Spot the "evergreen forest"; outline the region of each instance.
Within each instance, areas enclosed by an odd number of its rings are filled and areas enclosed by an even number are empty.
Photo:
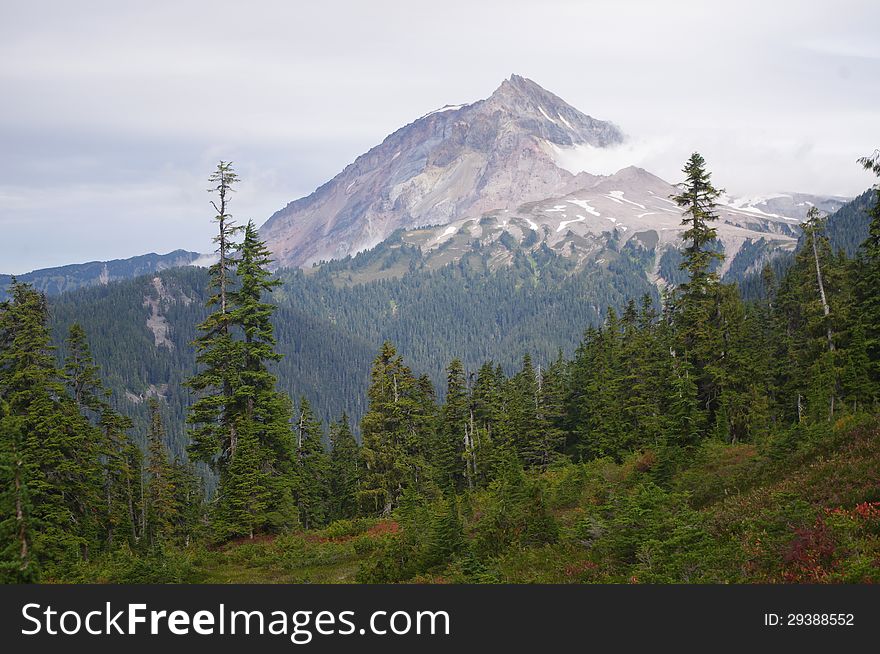
[[[206,271],[182,267],[157,276],[62,294],[51,301],[29,284],[14,279],[0,308],[0,579],[7,583],[334,582],[391,583],[861,583],[880,579],[880,184],[831,218],[811,209],[796,253],[770,261],[759,273],[720,277],[715,204],[721,194],[702,155],[695,153],[685,162],[676,202],[685,229],[675,286],[659,289],[639,273],[639,252],[623,252],[612,268],[574,271],[551,251],[490,273],[478,253],[435,271],[418,271],[418,252],[381,250],[307,271],[273,271],[271,255],[252,222],[238,223],[229,207],[239,176],[222,160],[211,176],[216,262]],[[372,258],[412,273],[350,285],[342,282]],[[390,295],[422,308],[400,319]],[[880,178],[880,151],[858,162]],[[365,317],[384,314],[396,327],[384,329]],[[867,212],[866,231],[845,228]],[[333,308],[333,329],[317,318]],[[95,306],[112,307],[112,323]]]

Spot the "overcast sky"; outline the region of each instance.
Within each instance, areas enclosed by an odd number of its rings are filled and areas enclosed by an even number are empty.
[[[243,180],[232,208],[234,215],[260,223],[288,202],[306,195],[392,131],[434,108],[486,98],[511,72],[527,76],[589,115],[617,123],[631,139],[634,162],[675,183],[684,158],[696,148],[706,156],[716,182],[733,194],[761,194],[788,190],[854,196],[873,182],[854,162],[880,145],[880,3],[875,0],[677,2],[506,0],[239,2],[53,2],[0,0],[0,273],[19,273],[42,267],[177,249],[209,251],[212,230],[206,178],[219,158],[233,160]]]

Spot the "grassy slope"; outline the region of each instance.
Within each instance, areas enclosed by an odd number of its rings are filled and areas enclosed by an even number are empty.
[[[880,582],[880,503],[880,467],[880,422],[875,418],[845,418],[837,424],[794,430],[782,438],[758,444],[725,444],[710,442],[687,455],[687,467],[665,462],[663,452],[638,452],[622,463],[601,460],[579,465],[565,464],[529,479],[540,491],[558,530],[558,539],[538,545],[514,539],[486,554],[486,516],[492,511],[493,490],[481,491],[461,501],[467,549],[452,561],[403,578],[417,582],[605,583]],[[344,583],[357,581],[359,570],[372,568],[390,546],[406,539],[406,529],[393,520],[359,519],[337,522],[320,531],[236,541],[217,548],[196,547],[149,561],[120,556],[83,566],[69,581],[179,581],[203,583]]]

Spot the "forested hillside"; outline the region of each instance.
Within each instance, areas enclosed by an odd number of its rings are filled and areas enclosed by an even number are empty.
[[[164,255],[160,255],[153,253],[120,260],[100,261],[42,269],[16,276],[16,280],[28,283],[48,296],[52,296],[82,288],[106,284],[177,267],[190,265],[197,261],[201,255],[183,250],[176,250]],[[13,275],[0,274],[0,299],[7,299],[7,290],[12,281]]]
[[[623,273],[598,285],[593,272],[566,274],[565,261],[524,259],[499,274],[481,272],[479,259],[436,271],[349,287],[330,269],[278,279],[269,272],[271,258],[254,225],[236,226],[225,201],[238,176],[222,161],[210,179],[217,195],[217,261],[206,274],[191,269],[83,293],[106,293],[105,307],[80,318],[67,297],[51,308],[57,339],[52,337],[47,299],[24,282],[12,286],[12,299],[0,305],[1,568],[5,581],[406,581],[744,582],[879,581],[877,412],[880,401],[880,188],[871,192],[869,231],[854,258],[832,247],[825,217],[810,210],[801,245],[789,267],[763,269],[758,299],[747,301],[718,275],[714,204],[720,195],[700,154],[687,160],[677,203],[685,226],[680,285],[660,294]],[[327,401],[327,377],[305,377],[308,361],[341,367],[354,389],[361,373],[344,364],[369,349],[372,361],[361,387],[366,399],[357,443],[345,405],[328,420],[278,378],[278,372]],[[129,383],[121,370],[141,381],[124,400],[148,414],[144,439],[107,394],[107,386]],[[496,351],[455,352],[456,343],[479,344],[484,323],[497,325]],[[396,344],[361,320],[367,311],[403,328]],[[579,292],[602,287],[610,307],[586,305]],[[638,269],[637,254],[620,253],[621,272]],[[175,404],[161,374],[190,398]],[[859,162],[880,177],[880,153]],[[281,339],[308,355],[297,361],[282,350]],[[130,332],[111,330],[117,315],[130,324]],[[565,331],[580,319],[580,333],[564,343]],[[195,464],[212,471],[207,490]],[[321,293],[293,297],[310,283]],[[440,384],[428,376],[442,360]]]
[[[392,238],[370,251],[308,270],[282,270],[277,274],[283,284],[273,292],[279,309],[274,318],[279,350],[285,357],[275,365],[280,387],[292,397],[306,396],[324,422],[346,411],[356,427],[367,406],[364,391],[372,357],[384,340],[393,341],[415,370],[428,375],[442,398],[446,364],[457,356],[471,372],[490,359],[511,374],[527,351],[543,367],[555,360],[559,351],[570,357],[585,328],[601,325],[610,307],[622,314],[628,299],[649,295],[656,309],[660,301],[659,289],[647,279],[645,253],[630,242],[609,265],[577,270],[573,261],[546,248],[530,254],[511,242],[512,264],[492,271],[488,257],[479,250],[439,269],[426,266],[419,250]],[[174,453],[182,454],[185,444],[183,417],[191,399],[181,382],[194,373],[194,326],[204,318],[208,274],[204,269],[188,267],[62,294],[49,300],[54,339],[60,343],[69,326],[78,321],[86,330],[117,409],[134,418],[139,441],[146,437],[148,396],[162,397],[170,418],[169,435]],[[826,233],[833,250],[842,248],[852,256],[852,234],[866,235],[870,190],[829,217]],[[725,281],[741,280],[746,298],[764,297],[762,276],[731,267]],[[662,276],[684,282],[687,272],[678,270],[683,257],[664,256]],[[772,260],[777,276],[791,265],[791,258],[781,254]],[[150,323],[154,307],[163,320]],[[156,329],[163,336],[157,345]]]

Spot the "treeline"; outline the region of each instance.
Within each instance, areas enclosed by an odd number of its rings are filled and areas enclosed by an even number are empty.
[[[677,197],[687,227],[681,265],[686,281],[665,293],[659,306],[649,294],[618,313],[610,309],[601,328],[589,328],[572,358],[560,353],[549,366],[536,365],[528,354],[515,374],[490,361],[472,372],[457,358],[447,366],[442,403],[429,377],[415,374],[389,341],[373,361],[359,446],[345,413],[329,427],[329,452],[323,426],[304,397],[295,404],[279,389],[273,370],[278,361],[271,294],[280,283],[269,274],[270,256],[252,223],[238,228],[227,209],[236,174],[224,161],[211,178],[217,195],[217,262],[210,270],[209,310],[195,337],[197,372],[186,381],[195,399],[186,416],[190,443],[185,456],[168,455],[161,403],[150,402],[149,442],[145,453],[130,440],[130,422],[111,407],[80,327],[71,327],[61,368],[52,352],[45,298],[24,283],[13,285],[12,299],[0,306],[0,443],[2,570],[6,581],[50,579],[99,551],[160,552],[196,541],[218,542],[317,527],[358,516],[398,516],[405,531],[361,577],[366,581],[397,581],[448,560],[463,549],[462,521],[471,491],[488,492],[491,500],[474,539],[476,551],[490,552],[512,542],[531,545],[554,541],[556,527],[537,485],[527,471],[542,471],[560,462],[608,457],[620,460],[633,451],[651,451],[651,471],[659,485],[704,441],[745,442],[827,421],[849,412],[876,411],[880,383],[880,189],[875,195],[869,234],[855,259],[832,251],[817,211],[804,224],[805,240],[792,265],[781,277],[765,268],[761,301],[745,303],[736,287],[718,280],[714,203],[719,194],[701,156],[694,153],[685,166],[686,181]],[[193,466],[197,461],[215,470],[217,487],[206,500]],[[861,161],[880,176],[878,156]]]
[[[144,553],[170,542],[187,542],[197,530],[202,509],[201,482],[190,465],[179,458],[171,459],[164,442],[164,430],[158,404],[154,403],[147,455],[130,438],[131,421],[110,407],[109,394],[99,378],[82,328],[74,324],[66,340],[64,364],[59,369],[51,346],[45,297],[26,284],[14,282],[11,289],[11,298],[0,307],[0,518],[0,578],[6,582],[24,582],[51,579],[77,561],[87,561],[96,554],[112,548]]]

